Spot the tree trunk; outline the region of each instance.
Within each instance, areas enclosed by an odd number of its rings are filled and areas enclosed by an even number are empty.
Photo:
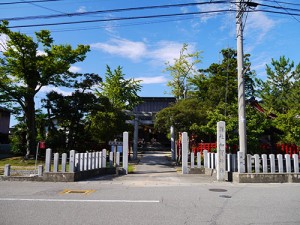
[[[35,152],[36,144],[36,130],[35,107],[34,96],[31,96],[26,98],[25,103],[24,113],[26,125],[26,139],[27,143],[26,148],[26,154],[25,158],[29,158],[29,155],[34,152]]]

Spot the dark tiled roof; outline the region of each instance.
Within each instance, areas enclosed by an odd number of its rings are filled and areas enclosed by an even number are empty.
[[[175,102],[176,100],[175,98],[171,97],[142,97],[142,100],[143,102],[134,108],[133,112],[135,113],[144,112],[149,112],[154,113],[158,112],[163,109],[169,106],[170,104]]]

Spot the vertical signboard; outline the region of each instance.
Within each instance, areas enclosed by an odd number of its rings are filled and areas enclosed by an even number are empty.
[[[217,123],[217,164],[217,180],[220,181],[225,181],[225,172],[226,166],[225,168],[226,156],[226,133],[225,122],[223,121],[221,121]]]

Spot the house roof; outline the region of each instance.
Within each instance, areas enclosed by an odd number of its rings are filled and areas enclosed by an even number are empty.
[[[176,98],[170,97],[142,97],[142,103],[135,107],[133,111],[135,113],[145,112],[152,113],[156,113],[163,109],[167,107],[172,103],[176,102]]]
[[[252,98],[248,100],[249,104],[254,108],[261,113],[266,113],[266,111],[258,102],[255,98]],[[272,113],[269,113],[268,116],[269,118],[274,119],[278,116]]]

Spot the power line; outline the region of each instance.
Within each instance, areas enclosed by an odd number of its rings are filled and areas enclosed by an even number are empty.
[[[68,25],[73,24],[88,23],[103,22],[118,21],[129,20],[144,19],[148,19],[166,17],[172,17],[190,15],[209,14],[217,13],[215,14],[222,13],[233,12],[236,10],[212,10],[214,11],[198,12],[182,13],[168,14],[152,15],[146,16],[126,17],[110,18],[106,19],[90,20],[75,21],[69,22],[46,23],[42,24],[36,24],[22,25],[8,26],[8,28],[21,28],[34,27],[49,26]]]
[[[12,2],[8,2],[0,3],[0,5],[8,5],[21,4],[36,3],[52,2],[56,2],[61,1],[63,0],[37,0],[35,1],[24,1]]]
[[[131,23],[121,24],[105,25],[101,25],[88,27],[84,26],[86,27],[69,28],[57,29],[52,29],[51,32],[64,32],[73,31],[92,30],[101,28],[120,27],[134,26],[145,25],[161,23],[165,23],[177,21],[190,20],[196,18],[194,17],[189,16],[189,17],[177,19],[171,19],[152,21],[148,21]]]
[[[271,13],[285,15],[296,16],[300,16],[300,13],[295,13],[281,12],[277,11],[265,10],[256,10],[252,12],[262,12]]]
[[[86,20],[67,22],[48,23],[40,24],[34,24],[22,25],[8,26],[8,28],[23,28],[34,27],[51,26],[68,25],[86,23],[105,22],[118,21],[131,20],[144,19],[163,18],[181,16],[193,15],[210,14],[218,14],[223,13],[236,12],[236,10],[227,9],[225,10],[216,10],[201,12],[180,13],[171,14],[167,14],[153,15],[146,16],[126,17],[121,17],[104,19],[92,20]],[[291,13],[275,11],[267,10],[257,10],[253,11],[245,11],[253,13],[257,12],[261,12],[272,13],[276,14],[287,15],[300,16],[300,13]]]
[[[288,14],[289,12],[289,16],[290,14],[296,21],[300,23],[300,19],[299,21],[295,16],[291,15],[289,11],[287,10],[289,9],[284,8],[284,9]],[[281,8],[282,6],[278,3],[280,2],[275,1]],[[299,9],[299,11],[300,11],[300,10]]]
[[[106,13],[112,13],[116,12],[144,10],[162,8],[183,7],[189,6],[193,6],[207,4],[219,4],[230,3],[227,1],[215,1],[213,2],[209,1],[209,2],[205,1],[207,2],[189,3],[181,4],[161,5],[149,6],[139,7],[129,8],[125,8],[106,10],[101,10],[85,12],[67,13],[62,12],[55,10],[50,9],[46,7],[37,5],[32,3],[33,5],[53,11],[61,13],[62,14],[48,15],[42,15],[34,16],[20,17],[4,18],[0,19],[1,20],[14,21],[25,20],[46,19],[64,17],[84,16],[88,15]],[[251,2],[253,3],[251,4],[278,9],[295,11],[300,11],[300,9],[288,8],[280,6],[269,5],[258,3]],[[25,3],[38,2],[36,1],[29,1]],[[50,1],[62,1],[60,0],[47,0]],[[237,3],[235,2],[229,2],[232,3]],[[46,1],[42,1],[40,2],[44,2]]]
[[[278,3],[289,5],[300,6],[300,4],[298,3],[285,2],[281,1],[276,1]],[[275,3],[275,1],[276,0],[263,0],[261,1],[271,2]]]
[[[264,6],[265,7],[277,9],[281,9],[287,11],[288,10],[295,11],[299,11],[300,13],[300,9],[290,8],[284,7],[280,5],[280,4],[275,1],[278,5],[278,6],[269,5],[257,3],[257,5]]]
[[[32,16],[22,17],[4,18],[0,19],[1,20],[13,21],[22,20],[46,19],[55,18],[66,17],[83,16],[95,14],[110,13],[122,12],[127,11],[132,11],[145,10],[163,8],[185,7],[190,6],[194,6],[208,4],[221,4],[228,3],[228,1],[221,1],[209,2],[204,2],[191,3],[179,4],[160,5],[150,6],[136,7],[128,8],[124,8],[105,10],[101,10],[85,12],[65,13],[61,14],[49,15],[44,15]]]
[[[36,7],[48,10],[54,12],[59,13],[63,13],[66,14],[64,12],[56,10],[43,6],[37,4],[32,2],[28,2],[24,0],[22,0],[22,2],[30,4]]]

